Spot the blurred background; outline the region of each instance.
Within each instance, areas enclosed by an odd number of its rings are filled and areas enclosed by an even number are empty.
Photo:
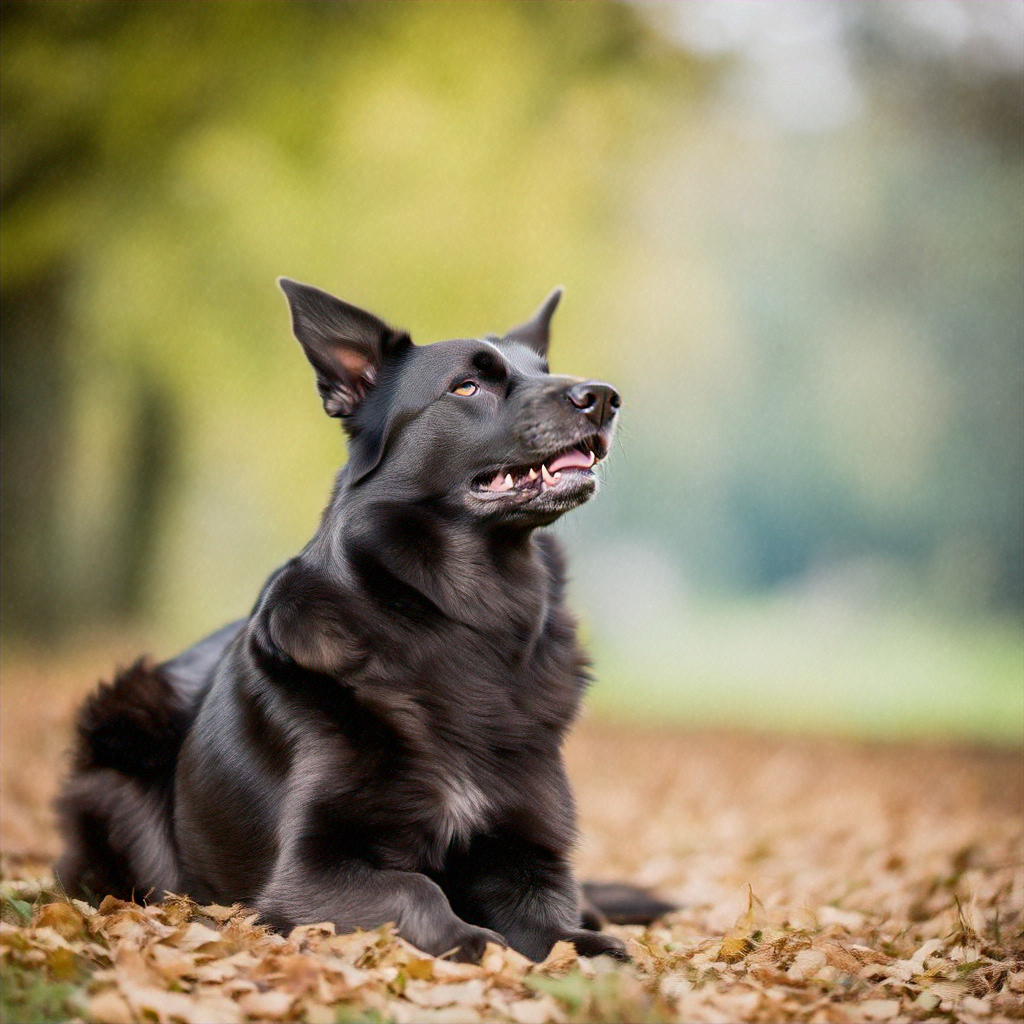
[[[667,723],[1020,743],[1022,732],[1022,4],[1016,0],[541,2],[186,3],[4,2],[2,45],[2,649],[6,669],[44,662],[87,688],[84,650],[112,665],[137,647],[164,658],[250,608],[266,575],[311,537],[345,447],[337,424],[324,416],[274,278],[283,274],[321,287],[409,329],[418,342],[503,330],[526,317],[556,283],[567,290],[554,324],[553,368],[614,381],[626,405],[600,497],[557,527],[572,553],[574,600],[596,660],[595,714]]]

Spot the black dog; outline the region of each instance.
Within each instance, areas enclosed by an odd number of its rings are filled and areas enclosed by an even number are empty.
[[[586,662],[563,602],[563,561],[552,537],[538,530],[591,497],[597,485],[592,466],[608,453],[620,397],[610,385],[549,374],[546,359],[550,318],[561,295],[556,289],[532,319],[503,336],[414,346],[408,335],[317,289],[283,279],[295,333],[312,365],[326,412],[342,419],[349,436],[349,461],[339,474],[319,530],[302,552],[269,578],[250,617],[221,630],[155,669],[141,662],[92,696],[79,714],[75,768],[57,804],[67,845],[57,873],[69,890],[132,898],[178,890],[200,901],[252,904],[274,928],[331,919],[341,931],[395,922],[400,933],[426,952],[478,959],[487,941],[502,942],[539,961],[558,939],[568,939],[582,954],[624,956],[620,939],[582,928],[580,891],[567,862],[575,831],[573,800],[559,750],[587,682]]]

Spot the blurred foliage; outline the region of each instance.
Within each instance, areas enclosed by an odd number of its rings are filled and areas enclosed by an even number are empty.
[[[677,608],[693,593],[801,592],[851,604],[921,603],[960,618],[1020,608],[1022,542],[1020,73],[914,44],[886,20],[899,5],[843,4],[843,38],[862,93],[861,107],[827,128],[798,130],[746,109],[732,91],[742,51],[698,52],[675,39],[663,20],[686,5],[519,3],[186,3],[4,3],[2,44],[3,618],[5,640],[58,640],[88,627],[148,618],[178,642],[246,611],[268,571],[309,538],[344,447],[321,411],[273,281],[280,273],[321,286],[411,329],[417,341],[502,329],[522,319],[556,282],[568,287],[555,327],[556,368],[615,380],[627,398],[621,441],[600,500],[565,525],[595,628],[614,646],[639,609]]]
[[[123,616],[145,604],[203,620],[243,611],[268,563],[253,564],[253,549],[283,555],[308,533],[340,450],[307,395],[309,370],[287,339],[287,319],[272,280],[281,272],[310,280],[440,336],[516,322],[569,267],[597,291],[604,263],[589,225],[611,215],[617,144],[644,132],[633,120],[637,90],[653,75],[682,63],[665,45],[643,66],[636,57],[654,43],[625,8],[603,5],[581,21],[556,5],[170,4],[4,4],[3,175],[5,627],[52,637],[95,617]]]

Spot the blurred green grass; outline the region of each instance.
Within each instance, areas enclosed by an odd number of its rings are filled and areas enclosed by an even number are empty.
[[[1018,745],[1024,741],[1024,648],[1020,623],[1010,618],[949,622],[913,613],[857,616],[853,621],[831,621],[779,599],[707,606],[689,612],[676,628],[653,631],[626,657],[592,637],[597,681],[589,696],[592,711],[600,717],[662,723],[667,726],[741,728],[763,731],[827,733],[869,739],[926,739]]]

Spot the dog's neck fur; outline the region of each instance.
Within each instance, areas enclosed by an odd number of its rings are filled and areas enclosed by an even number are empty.
[[[328,552],[337,579],[348,579],[371,559],[395,580],[418,593],[448,619],[473,628],[504,633],[509,654],[518,647],[527,656],[548,615],[552,579],[544,548],[554,542],[532,529],[500,527],[486,528],[449,509],[426,501],[414,508],[341,486],[324,515],[311,547],[321,555]]]
[[[576,715],[588,677],[588,661],[576,642],[575,621],[563,602],[564,562],[554,538],[544,530],[492,530],[428,503],[400,506],[376,499],[369,490],[348,491],[342,483],[324,514],[320,528],[307,547],[269,582],[249,626],[250,642],[276,659],[282,656],[319,676],[333,678],[408,740],[410,750],[423,749],[448,763],[437,744],[443,736],[458,749],[482,750],[557,745]],[[434,693],[433,711],[423,705],[422,692]],[[285,670],[280,680],[300,680]],[[276,676],[271,662],[264,669]]]

